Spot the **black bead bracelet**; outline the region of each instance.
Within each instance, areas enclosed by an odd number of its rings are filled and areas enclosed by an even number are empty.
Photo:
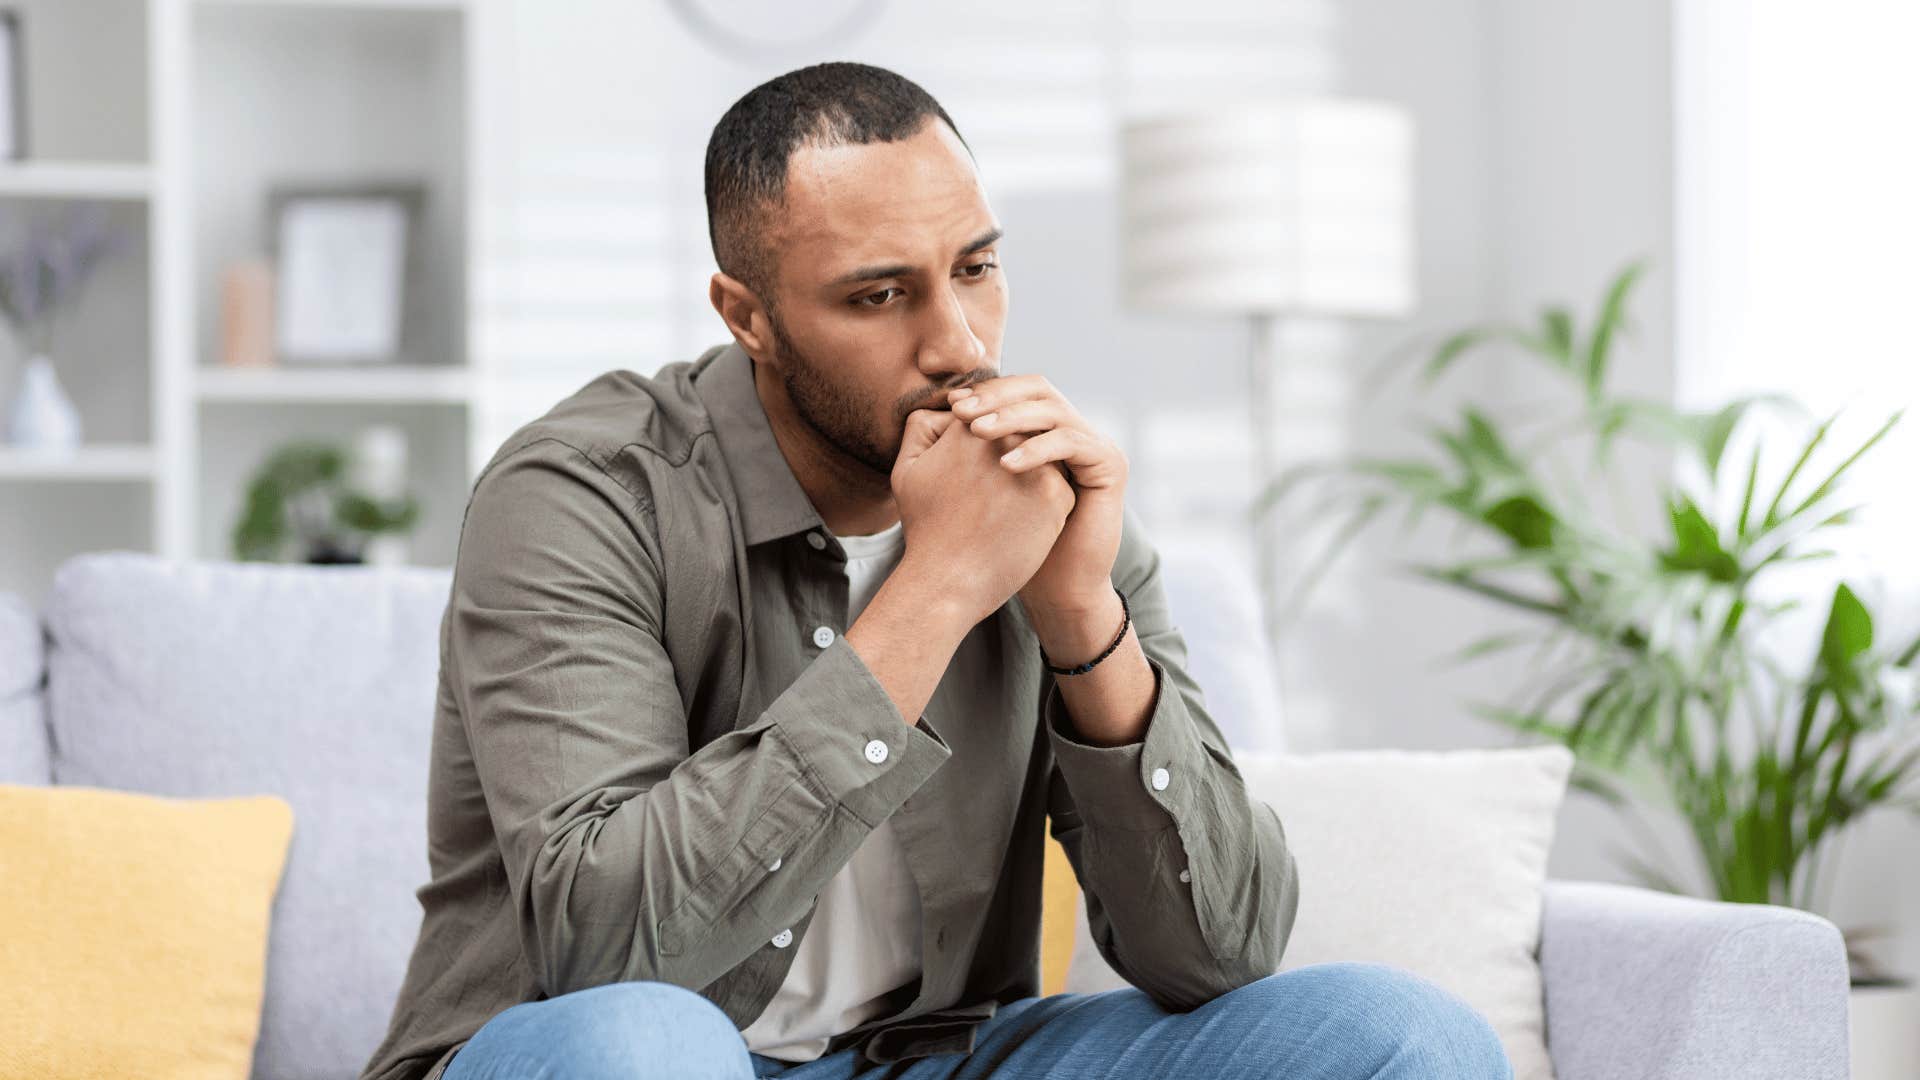
[[[1124,638],[1130,622],[1130,612],[1125,594],[1115,586],[1115,592],[1120,598],[1123,610],[1123,619],[1119,630],[1111,644],[1102,652],[1092,660],[1072,667],[1059,667],[1052,664],[1042,648],[1041,653],[1044,664],[1049,672],[1058,675],[1073,675],[1082,674],[1090,670],[1112,653]]]

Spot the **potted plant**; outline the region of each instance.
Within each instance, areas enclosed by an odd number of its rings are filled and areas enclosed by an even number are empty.
[[[1539,683],[1513,700],[1479,707],[1492,722],[1566,744],[1577,755],[1573,783],[1627,814],[1649,801],[1683,820],[1706,889],[1715,899],[1822,909],[1839,840],[1867,814],[1888,808],[1920,813],[1920,701],[1915,689],[1920,638],[1891,642],[1867,599],[1846,581],[1829,582],[1816,641],[1782,656],[1777,633],[1799,602],[1778,584],[1790,569],[1831,556],[1822,541],[1860,509],[1844,499],[1846,474],[1900,421],[1897,412],[1866,439],[1837,451],[1829,446],[1836,418],[1816,422],[1784,398],[1746,398],[1700,413],[1616,393],[1609,385],[1609,363],[1643,264],[1633,264],[1611,279],[1591,325],[1583,329],[1566,307],[1548,306],[1533,327],[1480,326],[1438,342],[1423,370],[1431,380],[1499,345],[1539,363],[1565,391],[1565,406],[1504,422],[1470,406],[1431,432],[1426,456],[1323,463],[1289,472],[1264,493],[1255,512],[1285,512],[1308,487],[1340,484],[1334,505],[1345,505],[1327,557],[1389,508],[1440,514],[1466,527],[1475,549],[1413,567],[1416,574],[1519,614],[1524,630],[1469,643],[1461,656],[1477,660],[1532,649],[1525,668]],[[1905,995],[1908,1028],[1920,1005],[1912,980],[1878,970],[1862,947],[1867,931],[1847,931],[1858,1032],[1863,997],[1887,991]],[[1784,420],[1794,429],[1790,466],[1778,481],[1763,481],[1759,422]],[[1650,888],[1687,893],[1680,875],[1660,866],[1657,850],[1646,857],[1624,853],[1625,868]],[[1653,531],[1594,493],[1639,492],[1658,509]],[[1660,463],[1636,469],[1615,445],[1623,437],[1652,445]]]
[[[382,535],[404,535],[417,524],[420,502],[411,494],[384,497],[353,481],[353,456],[343,447],[322,441],[302,440],[283,445],[270,455],[249,482],[242,512],[231,534],[234,557],[242,561],[295,561],[319,564],[365,564],[370,543]]]

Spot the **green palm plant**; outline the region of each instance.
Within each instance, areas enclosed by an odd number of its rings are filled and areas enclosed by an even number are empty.
[[[1833,585],[1818,640],[1802,663],[1783,662],[1768,636],[1797,605],[1779,586],[1788,568],[1832,556],[1821,541],[1859,511],[1843,500],[1846,474],[1900,421],[1898,413],[1827,467],[1836,417],[1816,422],[1784,398],[1745,398],[1702,413],[1614,393],[1608,368],[1643,262],[1611,279],[1591,325],[1583,329],[1566,307],[1547,306],[1533,328],[1501,325],[1470,328],[1440,341],[1424,365],[1428,380],[1503,346],[1541,363],[1570,390],[1571,406],[1546,419],[1545,434],[1522,444],[1501,422],[1468,405],[1452,424],[1432,428],[1425,456],[1326,463],[1292,471],[1261,495],[1255,513],[1286,512],[1312,486],[1333,485],[1329,505],[1346,508],[1309,585],[1353,536],[1389,508],[1442,513],[1479,538],[1475,554],[1416,564],[1417,574],[1522,614],[1526,629],[1473,641],[1458,655],[1478,660],[1532,648],[1524,670],[1537,676],[1516,700],[1476,707],[1487,718],[1522,733],[1561,742],[1576,753],[1574,784],[1630,814],[1637,802],[1658,801],[1682,818],[1711,894],[1721,900],[1821,908],[1815,889],[1830,848],[1867,813],[1886,807],[1919,812],[1920,704],[1914,689],[1920,638],[1891,648],[1878,638],[1870,606],[1844,581]],[[1762,411],[1794,426],[1793,463],[1777,483],[1763,483],[1758,422]],[[1644,491],[1658,508],[1659,527],[1649,530],[1593,494]],[[1618,850],[1615,855],[1640,882],[1666,891],[1689,892],[1651,857]],[[1654,447],[1660,464],[1634,473],[1615,445],[1623,436]],[[1891,981],[1874,972],[1850,935],[1856,983]],[[1750,452],[1729,452],[1746,436]]]

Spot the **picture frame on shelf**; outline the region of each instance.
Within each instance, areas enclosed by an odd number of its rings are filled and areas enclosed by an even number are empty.
[[[17,161],[25,160],[27,152],[25,99],[24,52],[22,45],[22,29],[18,11],[11,9],[0,9],[0,160]]]
[[[354,184],[279,184],[270,189],[267,202],[269,246],[274,268],[274,342],[278,361],[290,365],[391,364],[406,357],[414,331],[407,313],[419,283],[419,234],[427,195],[425,183],[404,181]]]

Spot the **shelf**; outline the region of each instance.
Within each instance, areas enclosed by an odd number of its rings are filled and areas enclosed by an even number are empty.
[[[151,448],[142,444],[87,443],[73,451],[36,451],[0,446],[0,480],[55,481],[142,481],[152,479],[155,469],[155,460]]]
[[[152,171],[144,165],[103,164],[79,162],[26,161],[22,162],[0,162],[0,196],[52,198],[140,200],[148,198],[152,189]]]
[[[464,9],[472,0],[195,0],[202,7],[228,7],[295,8],[315,10],[331,10],[335,9],[391,11],[458,11]]]
[[[202,366],[196,373],[196,393],[202,402],[361,403],[441,403],[464,404],[469,400],[472,382],[467,368],[449,365],[393,365],[298,368],[283,367],[255,369]]]

